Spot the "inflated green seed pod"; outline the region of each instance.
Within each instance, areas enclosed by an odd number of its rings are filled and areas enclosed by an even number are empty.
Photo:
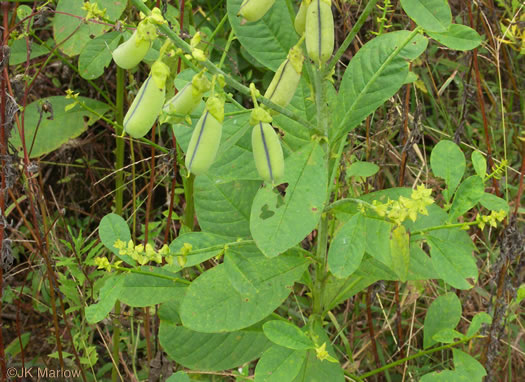
[[[278,135],[269,123],[258,122],[258,124],[253,127],[252,134],[252,148],[256,167],[259,174],[267,183],[277,184],[283,178],[284,172],[284,159],[281,144]]]
[[[113,59],[118,66],[124,69],[130,69],[134,67],[139,64],[146,55],[151,45],[150,41],[141,40],[139,41],[137,37],[137,31],[135,31],[129,39],[123,43],[118,46],[112,53]]]
[[[306,47],[308,55],[317,65],[320,65],[328,60],[332,54],[334,49],[334,23],[330,0],[313,0],[308,7],[306,16],[305,33]]]
[[[191,113],[198,105],[202,99],[202,94],[198,90],[194,88],[191,82],[183,87],[180,91],[165,104],[163,108],[164,112],[178,114],[183,115],[187,115]]]
[[[134,138],[140,138],[147,134],[152,127],[160,112],[161,111],[165,101],[165,86],[159,87],[151,74],[144,82],[128,110],[125,116],[123,124],[126,132],[128,134]]]
[[[262,18],[273,5],[276,0],[244,0],[241,5],[237,16],[242,16],[246,20],[250,22],[255,22]]]
[[[196,175],[204,174],[214,162],[220,143],[222,131],[222,125],[207,109],[205,111],[197,123],[192,135],[186,154],[185,163],[188,171]]]
[[[290,50],[287,58],[279,67],[264,95],[264,97],[268,98],[273,102],[283,107],[286,107],[292,99],[294,95],[301,78],[302,68],[304,58],[299,47],[295,47]]]
[[[300,5],[298,12],[295,18],[294,25],[296,31],[301,37],[305,31],[306,14],[308,6],[310,2],[310,0],[303,0]]]

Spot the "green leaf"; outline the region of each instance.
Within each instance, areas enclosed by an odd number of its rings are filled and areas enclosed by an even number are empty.
[[[442,343],[452,343],[458,340],[463,340],[461,339],[467,338],[463,334],[453,329],[447,328],[441,330],[437,333],[433,335],[432,339],[435,341]]]
[[[448,201],[454,192],[464,174],[466,166],[465,158],[463,153],[460,149],[454,142],[446,140],[442,140],[433,148],[430,160],[432,171],[436,176],[444,179],[448,188],[447,192],[444,192],[445,199]]]
[[[404,226],[401,225],[393,230],[390,240],[390,246],[392,261],[392,268],[400,278],[400,281],[404,282],[407,280],[407,276],[409,268],[410,260],[410,238]]]
[[[312,143],[288,157],[285,163],[285,171],[284,182],[288,183],[284,198],[278,191],[267,184],[258,191],[253,202],[250,219],[250,230],[257,245],[266,256],[275,257],[298,243],[315,228],[320,218],[326,197],[328,172],[324,158],[323,152],[318,143]]]
[[[190,379],[188,375],[183,371],[179,371],[172,375],[165,381],[168,382],[190,382]]]
[[[16,337],[4,350],[5,354],[11,357],[14,357],[20,353],[22,349],[21,348],[21,342],[22,344],[22,348],[25,349],[28,343],[31,336],[31,332],[25,332],[20,335],[20,337]]]
[[[363,239],[363,229],[365,220],[362,215],[358,213],[353,216],[348,222],[346,222],[333,239],[328,252],[328,265],[331,272],[338,278],[345,278],[357,270],[365,253],[365,242]]]
[[[115,274],[108,277],[99,292],[98,302],[85,308],[85,316],[88,323],[93,324],[100,322],[105,318],[114,307],[115,303],[117,300],[123,285],[124,278],[124,274]]]
[[[279,66],[286,58],[289,50],[298,40],[297,35],[291,21],[288,9],[284,1],[276,1],[264,17],[257,22],[240,24],[241,18],[237,16],[242,0],[227,0],[227,12],[230,23],[236,36],[244,48],[260,63],[276,72]]]
[[[293,324],[280,320],[267,321],[263,326],[263,330],[266,337],[276,344],[289,349],[298,350],[314,349],[314,345],[310,338],[309,339],[302,330]]]
[[[497,211],[504,210],[507,214],[509,211],[509,204],[503,199],[497,196],[490,193],[484,192],[480,200],[479,201],[481,205],[491,211]]]
[[[405,82],[409,72],[409,64],[406,60],[411,60],[416,58],[425,50],[428,43],[427,39],[421,35],[416,35],[388,65],[384,65],[399,45],[407,39],[410,34],[410,31],[396,31],[398,32],[387,33],[371,40],[362,47],[352,59],[344,74],[340,87],[337,105],[338,113],[334,115],[337,134],[341,135],[353,129],[378,107],[395,94]]]
[[[482,324],[491,324],[492,322],[492,317],[488,314],[485,312],[479,312],[474,316],[470,325],[467,331],[466,337],[470,337],[477,333],[481,328]]]
[[[276,309],[286,298],[290,292],[289,288],[300,278],[309,263],[300,252],[290,251],[275,259],[268,259],[253,247],[250,251],[249,247],[243,247],[242,251],[230,249],[231,253],[237,257],[237,269],[244,274],[244,279],[250,280],[253,285],[252,290],[241,293],[231,283],[227,268],[222,264],[208,270],[195,279],[188,288],[180,310],[180,316],[185,327],[202,332],[224,332],[238,330],[249,326],[263,319]]]
[[[27,56],[27,50],[26,39],[12,40],[9,41],[9,65],[12,66],[20,64],[26,62]],[[44,55],[50,52],[46,47],[42,46],[35,42],[31,40],[30,45],[31,52],[30,56],[30,60]]]
[[[432,303],[428,309],[424,322],[424,336],[423,340],[424,350],[437,343],[432,337],[443,329],[454,329],[460,321],[462,309],[460,299],[453,293],[447,293],[447,294],[437,297]]]
[[[428,35],[432,38],[451,49],[465,51],[473,49],[479,46],[482,41],[481,36],[473,29],[467,26],[459,24],[451,24],[445,32],[428,32]]]
[[[363,232],[365,239],[365,251],[376,259],[389,267],[392,267],[392,259],[390,251],[390,234],[393,228],[393,224],[385,221],[371,218],[364,218]]]
[[[274,345],[264,352],[257,364],[255,371],[255,382],[277,382],[293,380],[297,375],[306,357],[306,350],[296,350],[290,349],[276,345]]]
[[[133,273],[129,273],[125,275],[122,287],[118,296],[119,300],[132,307],[142,307],[151,306],[175,299],[180,299],[185,292],[187,285],[179,282],[158,277],[147,275]],[[139,269],[152,273],[173,277],[177,277],[177,275],[162,268],[150,266],[144,266]]]
[[[442,32],[446,32],[451,24],[452,18],[451,10],[446,0],[401,0],[401,5],[403,9],[412,20],[427,31]]]
[[[474,151],[472,154],[471,158],[473,166],[477,175],[484,179],[486,175],[487,165],[485,158],[479,151]]]
[[[476,174],[465,179],[459,186],[454,198],[449,214],[449,221],[453,221],[476,205],[484,195],[484,184],[482,179]]]
[[[458,349],[453,348],[452,350],[453,352],[454,364],[456,372],[462,376],[462,380],[473,382],[480,382],[484,379],[482,378],[487,375],[486,371],[482,365],[474,358],[468,354]]]
[[[445,282],[458,289],[471,289],[473,285],[465,279],[469,278],[477,279],[478,271],[475,260],[472,255],[472,250],[471,246],[466,246],[459,242],[453,240],[444,240],[432,235],[427,235],[428,241],[431,247],[431,258],[434,268]]]
[[[96,114],[87,111],[78,104],[71,111],[65,111],[65,107],[74,102],[72,99],[67,99],[63,96],[54,96],[40,99],[28,105],[25,110],[25,141],[28,152],[33,144],[33,147],[30,153],[30,157],[33,158],[46,154],[58,148],[69,140],[78,136],[82,133],[99,118]],[[101,115],[110,109],[106,103],[83,97],[78,97],[77,101],[82,102],[91,109]],[[21,139],[16,129],[11,136],[10,143],[20,150],[22,146]],[[52,112],[51,114],[47,112],[42,113],[42,118],[39,125],[41,107],[46,102],[50,104]],[[84,117],[89,117],[87,124],[84,120]]]
[[[59,0],[56,9],[52,22],[53,28],[53,33],[56,44],[60,44],[60,48],[67,56],[74,56],[80,54],[90,39],[100,35],[110,27],[99,23],[89,22],[82,20],[88,13],[81,8],[85,0]],[[106,9],[106,16],[109,20],[116,21],[120,16],[128,3],[124,0],[91,0],[90,3],[97,3],[99,9]]]
[[[105,69],[110,63],[112,59],[112,52],[118,45],[122,34],[116,31],[112,31],[90,40],[81,51],[78,62],[78,69],[81,77],[87,79],[94,79],[99,77],[103,74]]]
[[[454,371],[448,370],[442,370],[444,371],[430,373],[425,375],[421,378],[420,382],[443,382],[458,381],[458,375]]]
[[[179,253],[186,243],[190,244],[192,247],[192,252],[187,255],[186,260],[185,268],[187,268],[201,263],[220,254],[225,249],[222,245],[233,242],[232,237],[226,237],[205,232],[189,232],[181,235],[171,242],[169,248],[171,253]],[[166,269],[177,272],[180,268],[180,267],[175,260],[174,264],[166,266]],[[222,246],[219,248],[215,248],[218,246]]]
[[[217,371],[231,369],[242,365],[259,357],[271,344],[264,335],[260,327],[227,333],[200,333],[181,326],[176,326],[161,320],[159,335],[159,340],[161,345],[171,359],[189,369],[207,371]]]
[[[346,176],[349,177],[353,176],[364,177],[369,177],[375,175],[379,170],[379,166],[373,163],[360,161],[356,161],[349,166],[346,171]]]
[[[225,183],[218,183],[209,175],[205,174],[196,178],[194,185],[195,208],[200,227],[204,231],[215,234],[237,238],[242,237],[250,237],[250,232],[249,225],[252,202],[260,186],[260,181],[251,181],[245,180],[233,181]]]
[[[104,216],[99,223],[99,236],[101,241],[107,249],[108,249],[122,260],[129,264],[134,265],[136,264],[134,260],[127,255],[119,255],[119,249],[114,247],[114,243],[119,239],[127,244],[131,239],[131,232],[125,220],[119,215],[111,213]]]

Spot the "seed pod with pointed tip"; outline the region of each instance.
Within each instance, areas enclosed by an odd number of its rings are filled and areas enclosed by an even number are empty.
[[[151,74],[144,82],[128,110],[125,116],[123,124],[126,133],[135,138],[142,138],[151,129],[160,112],[161,111],[165,101],[165,86],[159,87]]]
[[[187,150],[185,163],[188,171],[196,175],[204,174],[214,162],[220,143],[222,131],[222,125],[207,109],[205,111],[199,120],[194,130]]]
[[[306,47],[308,55],[317,65],[320,65],[328,60],[332,54],[334,49],[334,22],[331,7],[331,0],[313,0],[308,7],[306,16],[305,33]]]
[[[167,101],[163,108],[164,112],[178,114],[183,115],[187,115],[191,113],[197,106],[200,102],[202,98],[202,93],[193,87],[192,83],[190,82],[183,87],[177,94]]]
[[[300,81],[302,70],[302,66],[304,58],[301,51],[298,47],[294,47],[290,51],[287,58],[279,67],[264,95],[264,96],[273,102],[283,107],[286,107],[292,99]]]
[[[146,55],[151,45],[150,41],[141,40],[139,41],[137,37],[137,32],[135,31],[129,39],[123,43],[118,46],[112,53],[113,59],[118,66],[124,69],[130,69],[134,67],[139,64]]]
[[[244,0],[241,5],[237,16],[242,16],[246,20],[250,22],[255,22],[262,18],[273,5],[276,0]]]
[[[308,6],[311,0],[303,0],[300,5],[298,12],[294,21],[294,26],[297,33],[301,36],[302,36],[305,31],[306,14]]]
[[[278,135],[270,124],[261,122],[257,122],[259,123],[253,127],[252,134],[252,148],[256,167],[259,174],[267,183],[277,184],[281,180],[284,174],[284,161],[282,147]]]

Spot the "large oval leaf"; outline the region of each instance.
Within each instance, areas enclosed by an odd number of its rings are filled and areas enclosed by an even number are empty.
[[[290,293],[289,287],[301,277],[309,262],[302,256],[294,252],[290,252],[274,259],[268,259],[253,247],[252,251],[244,248],[242,253],[230,250],[236,258],[236,275],[228,275],[233,270],[221,264],[205,272],[192,282],[181,305],[180,314],[183,324],[190,329],[209,333],[234,331],[250,326],[266,317],[282,303]],[[252,287],[245,291],[240,291],[232,285],[232,280],[249,280]]]
[[[399,31],[385,34],[375,38],[364,45],[352,59],[343,77],[338,98],[338,113],[334,116],[338,134],[342,134],[353,129],[378,107],[395,94],[404,83],[409,72],[409,65],[406,59],[412,60],[418,57],[426,48],[428,41],[424,36],[417,35],[386,65],[387,61],[401,43],[407,39],[410,33],[409,31]]]
[[[289,50],[297,41],[297,35],[293,26],[288,9],[284,1],[276,1],[272,7],[263,18],[256,22],[241,24],[241,18],[237,16],[242,0],[227,0],[227,6],[228,18],[237,38],[246,50],[260,63],[276,72],[280,64],[285,60]]]
[[[451,10],[447,0],[401,0],[401,4],[404,10],[410,18],[414,20],[416,23],[427,31],[444,32],[448,29],[451,24],[452,18]]]
[[[315,228],[320,218],[324,206],[327,184],[328,171],[323,156],[323,152],[318,143],[312,143],[288,157],[285,163],[285,172],[284,181],[288,183],[284,198],[278,191],[267,185],[259,190],[253,202],[250,219],[250,230],[257,245],[266,256],[275,257],[298,243]]]
[[[37,100],[26,107],[25,112],[25,141],[28,152],[33,144],[30,157],[34,158],[50,152],[58,148],[69,140],[76,137],[86,130],[88,126],[92,124],[98,119],[98,115],[88,111],[77,104],[73,109],[66,111],[65,107],[73,103],[73,99],[67,99],[63,96],[54,96]],[[78,96],[77,101],[82,102],[91,109],[100,114],[104,114],[110,107],[105,103],[88,98]],[[10,141],[17,149],[21,149],[22,145],[21,139],[16,130],[11,137]],[[52,113],[43,112],[41,121],[39,122],[43,103],[48,103],[51,105]],[[84,116],[89,118],[87,122],[84,121]]]
[[[171,358],[183,366],[193,370],[216,371],[230,369],[240,366],[257,358],[272,344],[265,336],[260,328],[250,328],[245,330],[228,333],[200,333],[181,326],[175,326],[162,320],[159,332],[159,342],[169,356]]]

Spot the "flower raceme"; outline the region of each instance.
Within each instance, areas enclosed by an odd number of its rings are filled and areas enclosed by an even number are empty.
[[[273,5],[275,2],[275,0],[244,0],[241,5],[237,16],[242,16],[244,20],[251,22],[257,21],[263,17]]]

